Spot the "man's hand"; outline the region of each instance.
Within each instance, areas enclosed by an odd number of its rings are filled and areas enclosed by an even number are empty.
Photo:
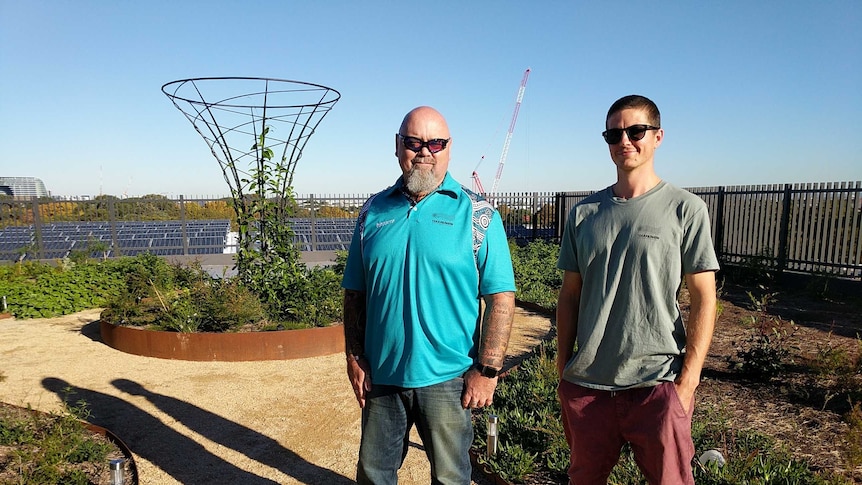
[[[674,387],[680,400],[683,409],[687,414],[691,414],[694,401],[695,387],[688,385],[682,383],[680,379],[677,379],[674,383]]]
[[[462,407],[466,409],[477,409],[491,405],[498,380],[497,376],[493,378],[484,377],[475,369],[471,369],[464,375],[465,388],[462,397]]]
[[[347,355],[347,371],[348,377],[354,391],[354,393],[360,408],[364,408],[366,395],[371,389],[372,384],[369,364],[366,359],[362,358],[356,359],[351,355]]]

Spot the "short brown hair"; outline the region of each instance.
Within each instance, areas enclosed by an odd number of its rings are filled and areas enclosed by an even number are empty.
[[[642,109],[647,112],[648,121],[652,126],[661,127],[661,118],[659,110],[657,106],[652,100],[640,95],[628,95],[619,99],[612,104],[606,116],[606,125],[611,116],[625,109]]]

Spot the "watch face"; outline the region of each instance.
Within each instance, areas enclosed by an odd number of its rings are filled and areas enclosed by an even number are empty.
[[[482,376],[492,378],[497,377],[500,371],[497,369],[487,366],[479,364],[477,368]]]

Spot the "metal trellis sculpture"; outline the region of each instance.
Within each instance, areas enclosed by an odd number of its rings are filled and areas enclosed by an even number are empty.
[[[212,153],[218,161],[230,189],[239,227],[239,246],[237,266],[241,274],[256,256],[263,256],[263,260],[268,261],[272,252],[291,245],[292,232],[285,221],[294,209],[292,187],[294,171],[306,144],[320,122],[340,98],[338,91],[321,85],[289,80],[245,77],[215,77],[179,80],[163,84],[162,90],[185,116],[208,144]]]

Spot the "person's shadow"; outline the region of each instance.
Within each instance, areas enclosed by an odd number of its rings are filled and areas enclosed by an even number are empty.
[[[236,451],[255,461],[273,468],[304,483],[313,484],[354,484],[355,482],[337,473],[309,462],[290,450],[283,447],[275,440],[261,433],[184,401],[148,390],[136,382],[126,379],[116,379],[110,382],[119,390],[132,395],[145,397],[152,404],[190,429],[211,441]],[[226,472],[219,475],[222,479],[221,483],[245,483],[240,476],[230,477]],[[337,435],[331,439],[340,439]]]
[[[89,414],[81,417],[91,423],[112,431],[137,455],[149,461],[182,484],[200,484],[237,483],[257,485],[269,485],[278,483],[241,469],[206,450],[202,445],[165,425],[155,417],[122,399],[96,391],[77,387],[59,378],[47,377],[42,380],[43,387],[57,395],[70,408],[86,408]]]

